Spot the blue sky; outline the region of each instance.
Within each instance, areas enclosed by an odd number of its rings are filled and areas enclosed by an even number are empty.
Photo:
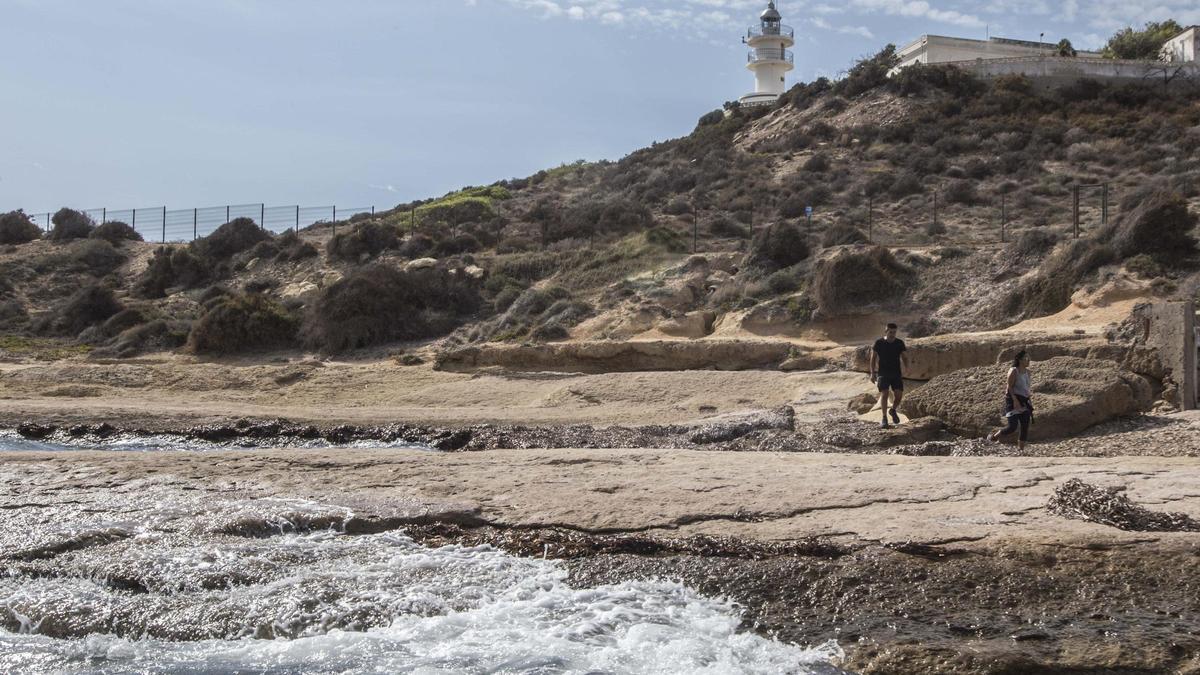
[[[753,89],[739,37],[766,3],[755,0],[0,0],[4,52],[0,72],[0,210],[46,211],[65,205],[81,208],[190,207],[232,203],[374,205],[385,207],[580,159],[617,159],[632,150],[689,132],[700,115]],[[1069,38],[1080,48],[1098,47],[1117,27],[1170,17],[1200,24],[1200,3],[1190,1],[1050,0],[850,0],[807,2],[782,0],[779,8],[798,34],[794,80],[839,75],[855,58],[873,53],[888,42],[904,44],[924,32],[971,37]]]

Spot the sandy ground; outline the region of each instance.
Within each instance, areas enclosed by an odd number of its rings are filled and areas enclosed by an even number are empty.
[[[634,425],[684,423],[726,413],[793,405],[800,420],[815,420],[826,410],[845,410],[846,400],[872,388],[865,375],[844,372],[708,371],[653,372],[576,375],[557,373],[444,373],[427,366],[401,367],[390,361],[360,362],[202,362],[182,355],[113,363],[78,361],[32,364],[0,364],[0,425],[32,420],[47,423],[110,423],[125,427],[154,422],[171,426],[241,417],[282,418],[307,422],[373,424],[398,422],[446,426],[479,423]]]

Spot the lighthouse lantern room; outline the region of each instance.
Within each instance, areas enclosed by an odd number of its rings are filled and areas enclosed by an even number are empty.
[[[740,98],[739,102],[744,106],[772,104],[786,91],[786,73],[794,69],[794,54],[788,48],[794,45],[794,29],[782,24],[782,18],[773,0],[760,16],[760,25],[749,28],[743,42],[749,46],[747,68],[754,72],[756,80],[755,91]]]

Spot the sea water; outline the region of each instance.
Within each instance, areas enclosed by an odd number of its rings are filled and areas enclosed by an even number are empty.
[[[210,673],[829,673],[829,662],[841,656],[836,642],[809,648],[779,642],[742,630],[739,607],[670,581],[632,581],[590,588],[571,587],[562,562],[516,557],[487,546],[423,547],[400,530],[367,535],[347,535],[341,527],[354,514],[349,508],[300,499],[251,499],[163,475],[104,489],[38,490],[15,498],[11,483],[0,517],[0,554],[5,559],[0,593],[0,673]]]

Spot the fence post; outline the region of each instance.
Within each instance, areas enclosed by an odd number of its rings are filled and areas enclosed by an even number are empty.
[[[374,216],[375,212],[375,207],[373,206],[371,206],[371,215]]]
[[[266,230],[265,223],[265,203],[260,203],[260,228]]]
[[[193,212],[193,241],[198,238],[198,209],[194,207]]]
[[[300,207],[297,205],[295,208],[295,216],[294,233],[298,233],[299,213]]]
[[[136,208],[131,210],[132,216],[131,220],[132,220],[131,226],[134,230],[136,233],[136,214],[137,210]]]
[[[226,215],[225,222],[228,223],[230,219],[230,207],[231,206],[227,205],[226,210]]]
[[[873,242],[873,196],[868,196],[868,242]]]
[[[415,207],[412,207],[410,213],[410,234],[415,233]],[[544,236],[543,238],[543,244],[544,242]]]
[[[49,232],[51,231],[51,214],[47,212],[46,217],[46,231]]]
[[[1073,187],[1073,238],[1078,238],[1079,222],[1079,207],[1080,201],[1079,186],[1077,185]]]
[[[102,213],[101,224],[103,224],[107,222],[106,213],[106,207],[102,207]]]
[[[162,208],[162,243],[165,243],[166,239],[166,208],[164,205]]]

